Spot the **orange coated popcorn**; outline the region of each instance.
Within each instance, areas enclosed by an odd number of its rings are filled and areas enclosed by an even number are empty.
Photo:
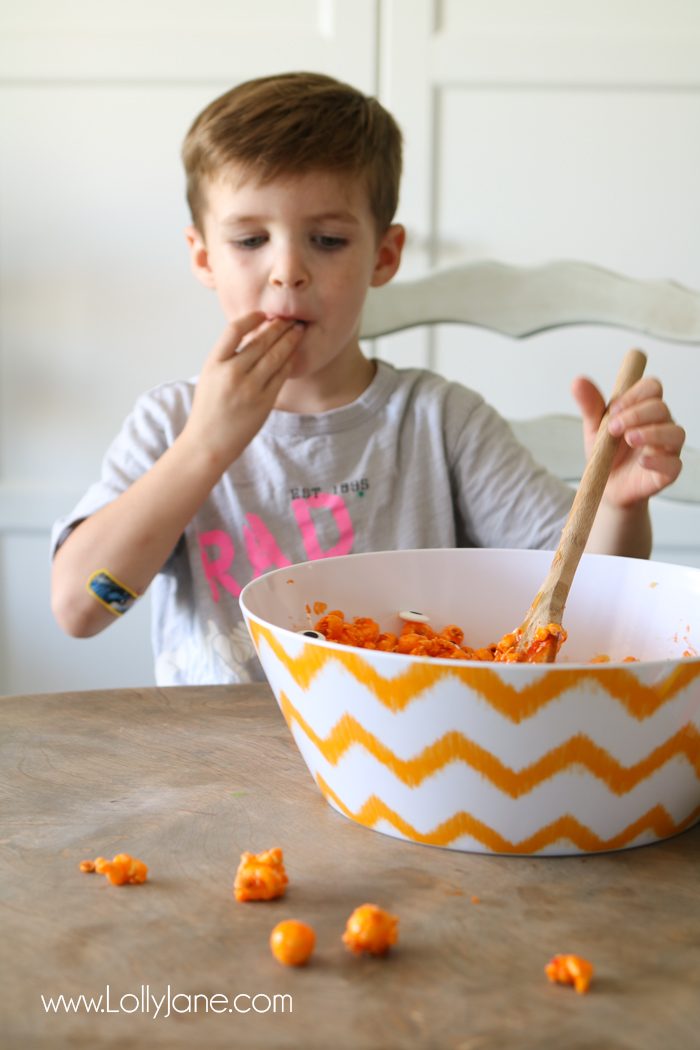
[[[297,966],[306,964],[314,949],[316,939],[314,930],[308,925],[296,920],[285,920],[275,926],[270,936],[270,946],[272,953],[277,960],[285,965]]]
[[[100,856],[93,861],[88,860],[80,862],[80,871],[85,872],[94,872],[105,875],[112,885],[137,884],[143,883],[147,880],[148,869],[146,864],[140,860],[132,857],[128,854],[122,853],[115,856],[112,861]]]
[[[273,848],[258,855],[248,852],[243,852],[236,874],[233,888],[235,899],[239,901],[268,900],[283,896],[288,880],[283,861],[283,854],[281,848]]]
[[[549,980],[554,983],[572,985],[578,994],[583,994],[588,991],[593,973],[593,966],[586,960],[574,954],[565,954],[561,955],[555,955],[545,967],[545,972]]]
[[[551,643],[554,642],[556,653],[567,638],[567,632],[560,624],[550,623],[543,627],[538,628],[532,641],[524,653],[520,648],[522,633],[520,628],[513,632],[508,633],[497,643],[494,661],[513,662],[528,662],[532,663],[545,662]]]
[[[463,644],[464,632],[459,626],[450,623],[438,632],[425,622],[405,620],[398,634],[380,632],[378,622],[366,617],[356,617],[351,621],[346,621],[343,611],[333,610],[319,619],[314,628],[328,640],[357,647],[414,655],[455,659],[465,659],[492,662],[537,662],[552,638],[556,639],[558,649],[567,637],[566,632],[561,625],[551,624],[539,630],[536,638],[526,653],[521,653],[518,648],[519,632],[508,633],[498,642],[485,647],[473,648]]]
[[[355,909],[347,921],[346,928],[342,938],[348,949],[356,953],[366,952],[375,955],[385,954],[392,945],[396,943],[398,919],[377,906],[372,904],[365,904]]]

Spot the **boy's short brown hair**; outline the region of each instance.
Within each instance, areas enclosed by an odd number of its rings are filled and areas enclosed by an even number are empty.
[[[316,170],[350,174],[366,180],[370,206],[380,235],[390,226],[397,208],[401,172],[402,136],[396,121],[375,98],[365,96],[355,88],[324,75],[312,73],[290,73],[247,81],[212,101],[193,122],[183,143],[182,156],[187,178],[187,198],[194,224],[202,234],[206,197],[206,181],[235,165],[245,178],[254,177],[265,183],[284,175],[294,175]]]

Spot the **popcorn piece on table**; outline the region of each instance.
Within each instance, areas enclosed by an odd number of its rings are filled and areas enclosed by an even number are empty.
[[[560,954],[553,957],[545,967],[545,972],[550,982],[572,985],[579,994],[587,993],[593,974],[593,967],[591,963],[576,954]]]
[[[275,926],[270,936],[270,948],[275,958],[284,965],[295,966],[305,965],[314,950],[316,938],[314,930],[308,924],[295,920],[285,920]]]
[[[392,945],[396,943],[398,935],[397,930],[398,918],[392,915],[373,904],[365,904],[355,909],[347,921],[346,928],[342,938],[348,949],[356,953],[366,952],[375,955],[385,954]]]
[[[236,901],[270,900],[284,895],[288,879],[284,866],[282,849],[274,848],[257,855],[249,852],[243,852],[235,878],[233,891]]]
[[[125,853],[115,855],[112,861],[100,856],[94,860],[84,860],[79,865],[81,872],[94,872],[105,875],[112,885],[139,884],[146,882],[148,871],[148,867],[144,862]]]

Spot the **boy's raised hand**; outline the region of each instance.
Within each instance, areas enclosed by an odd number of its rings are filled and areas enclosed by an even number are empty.
[[[611,507],[628,508],[645,501],[675,481],[682,468],[680,453],[685,440],[685,431],[673,421],[669,408],[664,401],[661,383],[655,378],[643,377],[611,405],[609,427],[611,433],[622,438],[605,491],[604,499]],[[572,385],[572,392],[582,413],[585,451],[589,457],[606,403],[600,391],[589,379],[578,377]]]
[[[273,407],[280,390],[292,369],[295,351],[303,333],[303,326],[278,318],[267,321],[263,313],[256,312],[230,323],[205,361],[198,380],[191,412],[182,436],[196,443],[198,450],[208,452],[222,473],[241,453],[262,426]]]

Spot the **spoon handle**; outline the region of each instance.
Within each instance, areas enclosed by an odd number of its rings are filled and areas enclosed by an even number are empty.
[[[608,432],[609,405],[642,377],[646,364],[647,357],[641,350],[633,349],[626,354],[616,379],[612,395],[603,415],[588,462],[583,474],[548,574],[522,628],[544,626],[551,622],[561,624],[564,608],[575,573],[589,537],[595,516],[599,506],[620,440]]]

